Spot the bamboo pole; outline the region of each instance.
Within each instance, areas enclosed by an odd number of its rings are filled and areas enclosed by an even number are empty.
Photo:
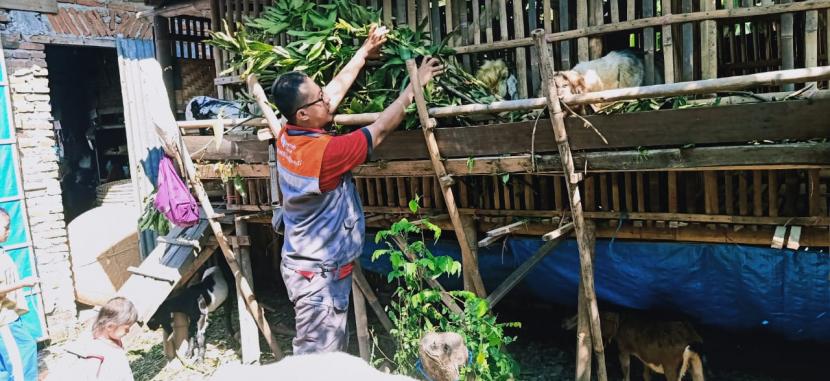
[[[406,63],[412,86],[417,109],[432,163],[436,174],[436,178],[440,185],[444,196],[443,200],[446,206],[456,234],[457,239],[461,249],[463,263],[469,265],[464,273],[465,285],[474,285],[474,289],[469,291],[476,292],[480,290],[485,290],[478,267],[468,268],[478,263],[471,246],[471,240],[467,236],[467,230],[457,208],[452,188],[453,178],[447,173],[441,158],[437,143],[434,134],[435,120],[429,118],[423,92],[418,74],[418,69],[414,59],[409,59]]]
[[[654,28],[650,27],[644,29],[643,34],[644,66],[644,79],[642,83],[650,85],[655,84],[655,68],[654,64],[655,42],[655,37]],[[653,17],[655,15],[654,8],[654,0],[643,0],[642,7],[642,13],[645,18]]]
[[[237,288],[237,304],[239,320],[240,346],[242,361],[245,364],[259,363],[261,352],[259,338],[254,317],[250,314],[245,306],[245,302],[242,295]],[[237,254],[238,263],[244,277],[243,281],[247,283],[249,288],[253,289],[253,277],[249,246],[240,244],[238,239],[234,241],[233,249],[235,254]],[[235,222],[236,238],[248,236],[248,222],[242,219],[236,217]]]
[[[568,96],[561,99],[568,105],[579,105],[610,102],[624,100],[713,93],[721,91],[737,90],[759,86],[775,86],[786,83],[800,83],[830,79],[830,65],[811,68],[784,70],[730,77],[648,86],[617,89]],[[546,106],[546,98],[531,98],[512,101],[501,101],[488,104],[472,104],[431,108],[428,110],[430,117],[441,118],[464,115],[498,113],[512,111],[540,109]],[[363,125],[373,123],[377,118],[379,113],[367,113],[363,114],[335,115],[335,122],[342,125]]]
[[[569,1],[559,1],[559,25],[560,31],[567,31],[570,27],[569,5]],[[567,70],[571,68],[571,46],[572,44],[570,40],[564,40],[559,44],[560,48],[560,57],[562,65],[562,70]]]
[[[589,245],[585,222],[583,215],[578,183],[580,179],[574,168],[572,155],[565,128],[563,112],[557,96],[558,92],[557,84],[553,81],[554,71],[553,61],[549,51],[543,48],[547,45],[543,30],[537,29],[532,32],[540,57],[540,62],[543,81],[546,85],[542,89],[548,100],[548,106],[552,115],[552,125],[567,181],[571,210],[579,248],[581,275],[584,291],[585,304],[588,305],[592,338],[598,364],[598,380],[603,381],[607,380],[599,313],[594,286],[592,256],[593,248]]]
[[[528,72],[526,56],[526,50],[522,47],[518,47],[515,52],[516,74],[518,81],[517,88],[518,96],[523,99],[528,97]],[[513,21],[515,38],[518,38],[525,35],[525,13],[522,0],[513,0]]]
[[[781,4],[774,4],[754,7],[725,9],[678,14],[671,14],[667,13],[662,16],[650,17],[617,23],[605,24],[596,26],[582,27],[578,24],[577,29],[548,34],[545,38],[550,42],[554,42],[612,33],[616,32],[692,22],[754,17],[812,10],[830,9],[830,3],[823,0],[813,0],[809,1]],[[528,37],[505,41],[501,41],[488,44],[472,45],[453,48],[457,53],[462,54],[491,51],[533,45],[532,38]]]
[[[598,26],[603,24],[603,0],[590,0],[589,7],[590,5],[590,15],[589,22],[591,26]],[[603,42],[601,36],[599,37],[593,37],[589,39],[589,55],[591,59],[596,59],[601,57],[603,52]]]

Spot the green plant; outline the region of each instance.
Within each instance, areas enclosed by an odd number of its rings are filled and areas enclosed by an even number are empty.
[[[425,242],[424,231],[432,232],[433,240],[437,242],[441,234],[441,228],[422,218],[422,228],[403,218],[388,229],[376,233],[375,242],[387,241],[387,248],[376,250],[372,257],[373,261],[387,255],[393,268],[387,277],[390,282],[398,281],[388,312],[394,326],[391,334],[398,349],[391,360],[396,364],[396,371],[401,374],[416,375],[415,363],[418,358],[419,342],[424,333],[433,331],[456,332],[463,336],[472,358],[471,364],[462,369],[462,375],[471,374],[478,380],[513,380],[518,373],[518,365],[505,350],[505,346],[515,339],[505,335],[504,329],[508,327],[519,327],[519,323],[499,323],[490,310],[486,301],[467,291],[449,291],[446,296],[463,306],[463,313],[455,314],[443,303],[441,290],[429,286],[426,279],[436,279],[442,276],[458,276],[461,272],[461,264],[450,257],[433,255]],[[417,214],[419,209],[418,198],[409,203],[410,210]],[[409,241],[410,235],[420,236],[419,240]]]
[[[241,71],[243,75],[256,74],[263,83],[269,83],[286,71],[301,70],[318,81],[332,78],[353,56],[368,33],[372,24],[380,24],[379,11],[344,0],[334,0],[329,4],[316,4],[299,0],[278,0],[258,17],[237,26],[236,32],[230,32],[226,24],[223,32],[212,33],[208,43],[232,53],[226,74],[235,71]],[[425,87],[425,99],[430,106],[447,106],[465,103],[489,103],[502,99],[489,91],[485,85],[459,67],[450,57],[453,51],[445,46],[445,42],[433,41],[426,30],[427,24],[423,23],[413,30],[406,26],[400,26],[390,31],[382,52],[385,57],[382,66],[370,69],[367,74],[358,79],[339,107],[339,112],[348,114],[378,112],[393,102],[399,93],[409,83],[405,60],[429,55],[441,59],[445,67],[445,73]],[[418,123],[414,105],[407,110],[406,128],[414,128]],[[284,46],[270,44],[283,32],[293,40]],[[521,113],[506,113],[505,120],[521,119]]]
[[[163,214],[158,211],[153,205],[156,193],[155,191],[146,198],[144,211],[138,222],[139,231],[148,230],[155,231],[158,235],[163,236],[167,235],[169,233],[170,223]]]

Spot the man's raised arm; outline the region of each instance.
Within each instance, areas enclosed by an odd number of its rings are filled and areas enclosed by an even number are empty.
[[[365,64],[367,59],[379,56],[380,50],[387,37],[388,29],[384,26],[372,25],[366,40],[353,57],[334,78],[334,79],[325,86],[324,93],[329,97],[330,112],[334,113]]]

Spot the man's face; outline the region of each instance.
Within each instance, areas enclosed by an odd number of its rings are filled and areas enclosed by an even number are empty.
[[[299,91],[304,98],[301,108],[296,111],[296,117],[297,125],[310,128],[324,128],[333,121],[333,114],[329,110],[330,106],[328,96],[324,94],[322,88],[318,85],[310,78],[306,77],[305,82],[300,86]]]
[[[8,239],[10,232],[10,221],[9,216],[0,213],[0,243],[4,242]]]

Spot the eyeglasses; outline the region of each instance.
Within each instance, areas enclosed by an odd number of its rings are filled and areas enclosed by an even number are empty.
[[[300,110],[314,105],[316,104],[324,101],[324,95],[322,91],[321,90],[320,97],[320,98],[312,102],[308,103],[305,104],[297,108],[296,107],[295,113]]]

